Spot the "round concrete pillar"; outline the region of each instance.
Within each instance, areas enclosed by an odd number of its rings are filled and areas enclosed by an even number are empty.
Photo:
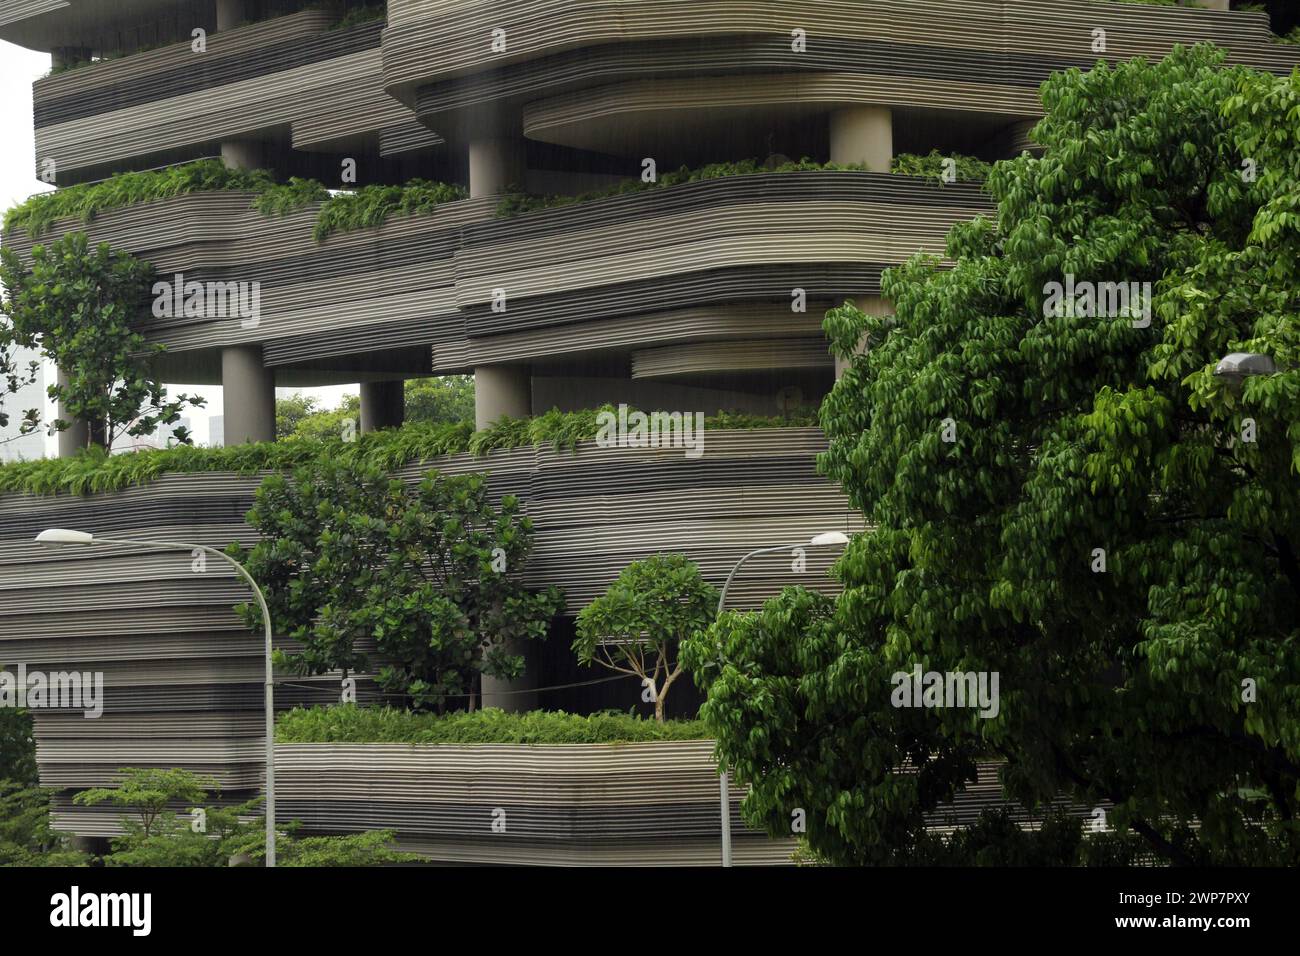
[[[375,431],[379,429],[398,427],[402,424],[404,416],[404,382],[400,380],[390,381],[368,382],[360,383],[360,428],[363,433]]]
[[[874,316],[883,316],[891,313],[891,305],[880,295],[863,295],[855,297],[855,303],[862,312]],[[838,381],[852,362],[836,355],[835,360],[835,377]],[[866,353],[868,345],[865,334],[859,341],[854,351],[855,355]]]
[[[245,0],[216,0],[216,28],[218,32],[228,30],[240,25],[246,18]]]
[[[471,199],[503,194],[513,187],[520,188],[524,187],[525,161],[524,140],[520,137],[491,136],[471,139],[468,149],[470,191]]]
[[[274,372],[263,364],[261,345],[228,346],[222,350],[222,384],[224,415],[223,428],[224,444],[228,446],[246,443],[272,441],[275,436],[275,395]]]
[[[515,418],[525,417],[531,414],[531,378],[527,366],[478,366],[474,372],[476,428],[481,430],[504,416]]]
[[[247,170],[258,169],[265,165],[262,147],[259,142],[244,140],[236,140],[221,142],[221,157],[225,165],[230,169]]]
[[[893,157],[892,116],[890,108],[875,106],[852,106],[833,111],[830,117],[830,159],[833,164],[863,164],[869,171],[889,173]]]
[[[61,69],[76,63],[89,61],[92,55],[91,49],[87,47],[64,46],[66,47],[56,47],[51,49],[51,65],[53,69]]]
[[[516,680],[500,680],[484,674],[481,679],[482,707],[494,707],[509,712],[524,712],[537,709],[538,703],[536,668],[537,649],[534,641],[516,639],[507,643],[507,650],[513,654],[523,654],[526,664],[524,675]]]
[[[63,402],[58,402],[56,410],[56,417],[69,423],[69,427],[57,434],[58,457],[62,458],[69,457],[76,454],[87,447],[88,439],[88,427],[86,422],[72,417],[65,409]],[[67,376],[62,370],[58,368],[56,381],[60,385],[67,385]]]

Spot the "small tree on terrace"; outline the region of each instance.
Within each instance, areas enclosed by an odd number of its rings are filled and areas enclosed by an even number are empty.
[[[525,665],[517,642],[546,636],[549,622],[562,606],[562,595],[555,587],[533,593],[517,579],[532,549],[532,528],[513,495],[493,506],[483,476],[428,473],[417,486],[390,477],[377,467],[349,460],[310,463],[290,477],[274,475],[263,481],[247,519],[264,537],[249,553],[233,545],[229,550],[264,588],[275,630],[298,641],[303,650],[281,659],[302,674],[363,670],[370,662],[356,642],[372,636],[385,663],[376,676],[381,687],[416,709],[444,709],[450,701],[475,695],[479,673],[508,680],[521,676]],[[260,613],[246,604],[241,609],[251,627],[260,627]]]
[[[703,579],[696,565],[680,554],[659,554],[628,565],[605,594],[584,608],[577,618],[577,635],[572,646],[582,664],[596,663],[617,672],[636,676],[652,691],[657,721],[664,721],[665,702],[672,685],[683,671],[675,656],[680,642],[713,622],[719,591]]]
[[[162,383],[149,367],[148,360],[164,350],[162,345],[148,345],[143,335],[132,329],[131,322],[145,301],[153,271],[152,265],[101,243],[92,250],[84,233],[73,232],[50,244],[33,246],[30,266],[11,249],[0,249],[0,281],[6,289],[1,311],[7,321],[0,323],[0,353],[7,355],[14,346],[38,349],[65,373],[66,382],[49,386],[48,395],[61,402],[71,416],[88,424],[89,444],[108,448],[118,435],[142,436],[150,434],[160,425],[175,423],[186,405],[202,406],[204,399],[183,394],[169,400]],[[54,430],[63,430],[70,423],[60,418],[51,423]],[[179,442],[189,441],[185,429],[179,427],[174,434]]]

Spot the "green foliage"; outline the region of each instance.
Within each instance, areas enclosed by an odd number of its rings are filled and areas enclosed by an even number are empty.
[[[386,3],[382,2],[377,4],[354,7],[350,8],[338,22],[331,27],[332,30],[338,30],[347,29],[354,26],[386,17]]]
[[[281,217],[296,211],[316,202],[325,202],[331,197],[328,189],[317,180],[299,177],[290,177],[287,183],[280,184],[262,185],[256,188],[258,194],[253,202],[253,208],[266,217]]]
[[[263,537],[248,553],[233,545],[229,551],[263,587],[276,631],[302,644],[302,652],[282,657],[283,664],[305,674],[367,669],[367,656],[355,648],[358,638],[373,637],[385,663],[376,678],[387,693],[403,697],[414,709],[438,708],[476,693],[479,673],[511,680],[522,675],[525,659],[511,648],[514,642],[545,637],[550,620],[564,604],[557,588],[532,593],[517,582],[532,548],[532,527],[513,495],[492,506],[483,475],[427,475],[416,487],[389,477],[378,467],[326,460],[300,468],[290,477],[271,475],[263,481],[247,520]],[[239,608],[251,627],[261,627],[260,610],[246,605]]]
[[[787,833],[790,807],[806,807],[810,847],[834,863],[898,863],[914,854],[927,815],[973,776],[976,760],[999,755],[1006,796],[1026,807],[1043,806],[1062,790],[1086,807],[1110,800],[1109,822],[1165,862],[1293,865],[1300,861],[1300,654],[1300,495],[1300,322],[1300,72],[1284,78],[1223,64],[1221,52],[1177,49],[1164,60],[1058,73],[1042,87],[1046,114],[1036,133],[1046,153],[998,163],[988,181],[998,220],[960,224],[948,236],[949,268],[922,256],[886,273],[882,289],[897,314],[884,320],[845,306],[826,316],[834,352],[853,361],[821,409],[830,446],[821,463],[875,530],[856,538],[836,567],[845,591],[837,601],[790,588],[754,615],[730,614],[683,650],[688,669],[723,656],[724,669],[697,673],[709,687],[703,715],[727,763],[752,789],[744,805],[750,822]],[[894,707],[892,674],[922,669],[1000,674],[1000,712],[985,720],[974,710]],[[1153,322],[1043,308],[1048,285],[1069,273],[1083,281],[1152,282]],[[1212,375],[1219,358],[1233,350],[1268,353],[1281,371],[1234,387]],[[1094,549],[1105,549],[1106,571],[1098,574]],[[943,440],[945,418],[955,426],[955,441]],[[1258,439],[1242,440],[1248,417]]]
[[[168,820],[159,818],[169,804],[180,802],[190,805],[198,805],[210,791],[219,789],[216,781],[213,777],[199,775],[183,769],[156,769],[122,768],[123,780],[119,786],[108,788],[89,788],[74,795],[74,803],[85,806],[109,803],[128,811],[132,827],[144,837],[151,837],[159,827],[166,824]]]
[[[739,176],[778,172],[837,170],[863,170],[865,166],[857,164],[820,163],[805,157],[799,160],[770,166],[756,159],[709,164],[695,169],[685,167],[659,175],[656,181],[648,183],[638,179],[627,181],[608,188],[576,195],[557,195],[535,196],[516,192],[503,197],[496,211],[498,218],[510,218],[530,211],[582,203],[614,196],[679,185],[686,183]]]
[[[334,232],[377,227],[394,218],[428,214],[441,204],[468,199],[468,191],[459,185],[441,183],[420,179],[413,179],[401,186],[371,185],[355,190],[335,193],[323,203],[312,235],[319,243]]]
[[[215,780],[181,769],[148,769],[124,768],[119,786],[81,791],[73,800],[87,806],[109,803],[129,811],[123,822],[124,835],[112,840],[112,852],[103,861],[111,867],[226,867],[233,858],[243,858],[256,865],[265,861],[265,819],[260,810],[261,796],[236,806],[204,805],[209,793],[220,793]],[[277,866],[370,866],[411,861],[419,858],[391,848],[396,832],[389,830],[337,836],[300,838],[295,835],[300,825],[294,820],[277,829]]]
[[[176,447],[109,456],[94,448],[72,457],[15,462],[0,465],[0,493],[61,494],[90,495],[146,483],[166,473],[232,472],[242,474],[291,470],[318,459],[365,463],[390,471],[414,463],[423,463],[439,456],[467,452],[483,455],[493,450],[533,445],[572,448],[578,441],[596,438],[598,409],[562,413],[554,410],[531,419],[503,419],[476,433],[470,421],[440,424],[412,422],[397,428],[356,435],[355,441],[345,441],[340,430],[313,437],[294,436],[275,442],[246,444],[220,448]],[[724,412],[706,419],[706,428],[725,429],[813,426],[816,420],[804,413],[783,417],[737,415]]]
[[[408,379],[405,383],[405,420],[409,422],[426,422],[435,424],[473,422],[475,418],[475,397],[473,375],[449,375],[420,379]]]
[[[35,785],[38,781],[32,720],[29,711],[11,707],[0,707],[0,779],[26,785]]]
[[[703,579],[697,566],[682,554],[657,554],[627,565],[603,596],[598,597],[579,613],[572,648],[582,665],[596,663],[611,670],[640,678],[643,686],[653,689],[656,720],[662,722],[667,694],[683,669],[677,654],[682,641],[712,623],[717,610],[718,590]]]
[[[317,398],[295,393],[288,398],[276,398],[276,439],[294,437],[318,441],[348,436],[347,423],[351,422],[351,433],[359,429],[360,397],[354,394],[343,395],[338,408],[330,410],[319,409]]]
[[[49,817],[49,792],[16,780],[0,779],[0,867],[61,866],[81,866],[89,862],[86,855],[68,848],[65,836],[51,829]]]
[[[277,716],[276,738],[279,743],[400,743],[423,744],[589,744],[708,739],[703,723],[696,720],[649,721],[630,714],[607,712],[584,716],[557,711],[510,713],[495,708],[443,714],[419,713],[386,707],[363,707],[349,704],[327,707],[297,708]]]
[[[951,160],[957,181],[986,181],[993,165],[977,158],[954,153],[945,155],[936,149],[925,155],[905,153],[896,154],[891,165],[891,172],[895,174],[913,176],[937,180],[942,184],[946,170],[945,162]]]
[[[66,381],[47,390],[74,417],[89,424],[89,442],[109,447],[119,435],[143,436],[152,433],[159,425],[176,423],[186,405],[201,406],[204,399],[183,394],[170,401],[160,380],[151,370],[148,360],[164,351],[162,345],[147,346],[144,336],[130,327],[153,275],[152,266],[125,253],[116,252],[103,242],[92,250],[84,233],[72,232],[48,246],[34,245],[30,269],[11,248],[0,249],[0,281],[6,292],[0,311],[7,321],[0,324],[0,352],[8,354],[11,347],[38,349],[68,377]],[[189,440],[185,428],[175,429],[177,441]],[[56,418],[54,428],[63,429],[70,423]]]
[[[240,170],[228,168],[220,159],[209,159],[153,171],[119,173],[100,183],[74,185],[33,196],[5,212],[4,230],[23,228],[31,237],[39,237],[56,219],[74,216],[87,223],[101,211],[193,193],[222,190],[239,190],[254,193],[253,207],[264,215],[276,218],[320,202],[313,235],[318,242],[336,232],[376,227],[391,218],[427,214],[441,204],[467,199],[468,193],[462,186],[414,179],[401,186],[373,185],[354,190],[331,193],[323,184],[310,178],[290,177],[287,183],[279,184],[268,170]]]
[[[64,217],[75,217],[87,223],[104,210],[192,193],[225,190],[265,191],[275,184],[271,174],[264,170],[243,171],[227,168],[220,159],[207,159],[160,170],[118,173],[101,182],[68,186],[54,191],[36,194],[6,212],[4,219],[4,232],[21,227],[34,239],[43,233],[54,220]]]

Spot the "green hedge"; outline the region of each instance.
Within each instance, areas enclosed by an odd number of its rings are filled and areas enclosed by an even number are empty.
[[[265,216],[282,216],[316,202],[321,203],[313,235],[319,241],[334,232],[375,227],[394,217],[424,214],[443,203],[462,200],[469,196],[462,186],[413,179],[400,186],[375,185],[333,193],[315,179],[292,177],[285,183],[277,183],[270,170],[230,170],[220,159],[207,159],[159,170],[119,173],[99,183],[80,184],[33,196],[4,213],[3,231],[22,227],[33,239],[40,236],[57,218],[76,217],[85,223],[106,210],[198,192],[237,190],[255,193],[254,208]]]
[[[648,183],[638,180],[630,180],[604,189],[576,195],[530,195],[515,193],[506,196],[497,206],[497,218],[510,218],[527,212],[588,202],[615,196],[680,185],[686,183],[748,175],[805,171],[865,171],[865,165],[858,164],[821,163],[805,157],[799,160],[771,166],[754,159],[709,164],[695,169],[684,167],[658,176],[656,182]],[[943,156],[936,151],[925,157],[901,154],[895,160],[891,171],[898,174],[939,178]],[[958,161],[959,179],[984,179],[991,165],[974,158],[952,154]]]
[[[275,185],[273,177],[265,170],[246,171],[229,169],[219,159],[209,159],[153,171],[118,173],[101,182],[75,185],[33,196],[4,213],[4,231],[22,227],[32,238],[41,235],[55,219],[74,216],[86,223],[104,210],[197,192],[232,190],[264,191]]]
[[[290,436],[279,441],[214,448],[183,446],[113,455],[92,448],[73,457],[13,462],[0,466],[0,494],[17,492],[44,495],[67,493],[81,495],[111,491],[151,481],[166,473],[232,472],[250,474],[265,470],[287,471],[320,457],[365,461],[391,471],[413,462],[422,462],[438,456],[464,452],[482,455],[497,449],[548,445],[566,449],[597,435],[597,414],[605,408],[570,412],[553,411],[532,418],[504,419],[477,433],[469,423],[434,424],[419,422],[355,436],[352,442],[341,438],[320,439]],[[816,426],[816,413],[810,410],[790,416],[775,418],[720,413],[706,419],[706,429],[739,429]]]
[[[281,743],[530,744],[583,744],[710,739],[701,720],[672,720],[662,723],[612,711],[582,717],[560,711],[536,711],[515,714],[491,708],[470,713],[460,712],[442,715],[345,704],[331,707],[295,708],[278,716],[275,739]]]

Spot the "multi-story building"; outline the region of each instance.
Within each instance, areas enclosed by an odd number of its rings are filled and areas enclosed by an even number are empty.
[[[1037,87],[1053,71],[1135,56],[1162,57],[1176,43],[1219,42],[1233,61],[1285,73],[1297,63],[1296,49],[1271,43],[1268,16],[1209,0],[1204,9],[1044,0],[388,0],[385,18],[283,0],[0,0],[0,38],[52,53],[56,72],[35,84],[36,166],[63,186],[217,156],[230,166],[317,179],[331,188],[432,180],[463,185],[466,197],[383,225],[313,236],[319,202],[278,217],[260,214],[244,191],[195,192],[54,223],[49,238],[80,228],[189,281],[258,283],[259,319],[141,315],[140,329],[167,348],[166,379],[222,386],[225,443],[272,440],[274,387],[360,383],[363,431],[400,423],[402,378],[472,372],[478,421],[622,403],[645,409],[773,414],[820,403],[838,374],[820,326],[825,309],[846,299],[881,312],[880,272],[919,251],[941,254],[948,227],[990,209],[978,183],[938,183],[890,172],[898,153],[962,153],[989,161],[1020,153],[1041,110]],[[256,477],[177,474],[109,496],[0,497],[0,645],[9,657],[103,669],[112,697],[103,719],[37,714],[41,774],[60,790],[58,825],[86,836],[113,832],[112,815],[71,807],[70,792],[107,782],[121,765],[180,765],[217,774],[233,799],[260,785],[259,649],[229,609],[244,596],[229,577],[194,578],[189,559],[118,547],[49,557],[28,543],[43,526],[67,526],[223,545],[252,535],[242,521]],[[438,462],[445,471],[488,470],[495,490],[520,493],[539,530],[529,581],[565,586],[570,610],[521,687],[483,687],[489,702],[582,708],[636,704],[627,688],[530,695],[530,688],[581,682],[564,640],[572,615],[632,560],[657,551],[684,551],[715,581],[747,550],[828,530],[860,531],[861,518],[815,470],[816,428],[718,431],[697,460],[676,450],[531,448]],[[547,787],[528,788],[528,755],[443,757],[447,776],[482,771],[496,800],[514,799],[529,821],[507,850],[481,833],[468,792],[454,784],[419,792],[420,773],[391,752],[378,759],[287,748],[282,811],[320,829],[397,825],[407,842],[443,859],[714,860],[714,785],[706,749],[645,752],[663,788],[626,799],[585,795],[558,765]],[[823,582],[830,555],[809,552],[806,577],[783,558],[756,563],[733,592],[737,606],[754,606],[785,583]],[[758,170],[614,192],[676,170],[750,159]],[[518,212],[514,194],[590,197]],[[283,704],[321,700],[304,680],[280,690]],[[377,799],[385,759],[403,781]],[[35,240],[18,230],[6,240],[23,252]],[[616,778],[611,758],[591,773]],[[754,840],[748,858],[774,858]],[[808,169],[774,171],[805,156]]]

